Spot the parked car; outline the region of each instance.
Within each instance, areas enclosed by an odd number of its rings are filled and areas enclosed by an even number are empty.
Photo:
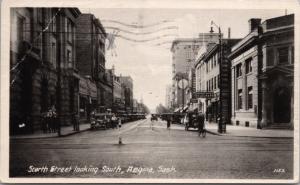
[[[95,113],[91,118],[91,128],[92,130],[101,128],[103,129],[107,129],[109,127],[109,123],[110,121],[107,114],[105,113]]]

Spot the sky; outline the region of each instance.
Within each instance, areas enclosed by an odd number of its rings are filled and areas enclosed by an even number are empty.
[[[141,100],[152,110],[160,103],[165,104],[166,86],[171,83],[172,55],[170,48],[172,40],[179,38],[194,38],[198,37],[199,33],[206,33],[210,31],[211,21],[219,25],[225,38],[227,37],[227,31],[230,26],[231,30],[231,38],[243,38],[249,33],[248,20],[251,18],[261,18],[263,22],[266,19],[279,16],[283,16],[286,13],[284,9],[270,10],[233,10],[181,9],[131,9],[127,8],[117,9],[112,9],[107,8],[103,9],[79,9],[84,13],[91,13],[95,15],[106,29],[106,33],[112,33],[114,30],[108,27],[116,27],[126,31],[137,33],[139,34],[126,33],[121,30],[118,34],[127,38],[134,39],[139,41],[144,40],[151,40],[146,42],[129,41],[117,36],[114,42],[115,48],[106,51],[106,68],[110,68],[114,66],[117,75],[122,74],[122,76],[130,75],[133,79],[134,88],[133,90],[134,98]],[[130,27],[123,24],[133,24],[142,27],[140,28]],[[175,27],[178,29],[169,29],[157,31],[166,27]],[[166,42],[168,43],[158,46],[155,44]],[[155,32],[148,34],[140,34],[138,33]],[[113,21],[115,21],[123,23],[122,25]],[[148,27],[144,26],[151,25]]]

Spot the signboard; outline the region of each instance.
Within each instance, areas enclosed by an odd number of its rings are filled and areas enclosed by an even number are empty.
[[[198,103],[198,99],[190,99],[190,103]]]
[[[199,91],[193,94],[193,98],[205,98],[209,99],[214,98],[214,93],[209,91]]]

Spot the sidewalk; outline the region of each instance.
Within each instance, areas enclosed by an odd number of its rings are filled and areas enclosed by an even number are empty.
[[[271,137],[276,138],[293,138],[294,136],[294,130],[290,130],[270,129],[258,129],[250,127],[237,126],[233,125],[226,125],[226,133],[222,134],[218,133],[218,125],[219,124],[206,122],[205,126],[207,131],[208,132],[215,135],[224,136],[246,137],[263,137],[267,138]]]
[[[59,137],[58,135],[58,133],[43,133],[42,130],[38,130],[33,133],[34,134],[30,134],[18,135],[10,136],[10,139],[33,139],[44,138],[48,138]],[[90,124],[86,123],[80,123],[79,127],[80,129],[79,131],[75,131],[74,132],[72,124],[71,126],[62,126],[61,129],[61,135],[60,137],[63,137],[71,135],[82,132],[86,131],[90,129]]]

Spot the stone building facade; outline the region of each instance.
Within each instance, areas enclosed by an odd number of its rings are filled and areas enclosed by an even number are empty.
[[[58,116],[60,125],[68,125],[72,123],[74,113],[78,112],[78,72],[76,64],[75,31],[76,33],[75,19],[82,13],[76,8],[11,8],[11,42],[10,47],[11,57],[10,61],[11,67],[10,106],[10,122],[11,134],[28,133],[32,133],[42,127],[41,119],[43,115],[51,106],[55,106]]]
[[[249,19],[249,27],[250,33],[232,48],[232,52],[230,55],[232,66],[232,123],[235,125],[242,125],[248,127],[264,128],[267,127],[293,128],[293,121],[294,71],[294,14],[268,19],[262,23],[259,19]]]

